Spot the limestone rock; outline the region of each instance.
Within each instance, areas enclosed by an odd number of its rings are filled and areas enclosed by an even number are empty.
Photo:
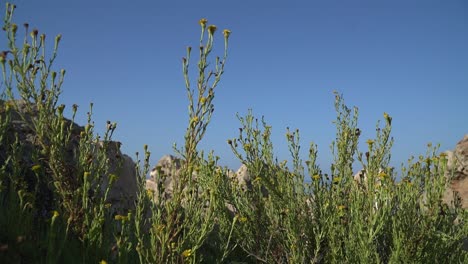
[[[26,180],[34,181],[35,177],[30,168],[35,165],[32,156],[35,150],[42,148],[41,143],[37,134],[32,128],[35,121],[39,120],[39,111],[38,106],[22,100],[10,101],[4,101],[0,100],[0,117],[3,118],[7,104],[10,108],[10,122],[6,131],[6,142],[14,142],[16,136],[22,147],[21,165],[24,170],[24,175]],[[130,157],[121,153],[120,148],[121,143],[112,141],[108,141],[106,145],[108,146],[107,153],[109,160],[109,174],[114,174],[118,177],[109,192],[108,197],[114,208],[120,208],[129,209],[133,206],[137,191],[137,181],[136,177],[135,164]],[[65,126],[72,128],[70,142],[64,148],[64,154],[65,167],[67,174],[73,177],[77,177],[77,170],[76,166],[77,162],[80,137],[80,133],[84,131],[84,127],[80,126],[68,119],[64,118]],[[6,145],[0,144],[0,167],[4,164],[7,158],[8,149]],[[104,182],[101,186],[101,194],[106,189],[108,182],[108,175],[103,175]],[[49,200],[51,195],[50,190],[45,194],[39,194],[45,196],[40,199]],[[73,184],[78,186],[79,183],[77,178],[71,180]],[[102,148],[105,144],[102,142],[98,142],[98,148]],[[44,210],[49,210],[48,205],[40,205],[44,206]]]
[[[164,188],[165,195],[170,196],[172,195],[174,184],[179,178],[182,165],[182,161],[181,159],[171,155],[165,155],[158,161],[156,165],[152,170],[150,174],[150,179],[146,182],[147,189],[156,190],[161,183]],[[238,182],[238,184],[244,187],[250,187],[250,176],[245,165],[241,165],[239,169],[235,172],[231,170],[228,170],[227,174],[229,178]],[[195,171],[193,174],[194,179],[196,179],[197,175]]]
[[[447,176],[453,176],[452,180],[449,186],[446,190],[444,196],[444,201],[450,204],[454,200],[454,196],[453,191],[457,192],[461,200],[461,204],[463,208],[468,208],[468,134],[466,134],[462,140],[458,142],[454,150],[444,152],[447,156],[447,165],[448,169]]]
[[[165,155],[158,161],[156,165],[152,170],[150,174],[150,182],[147,181],[147,189],[150,189],[156,191],[161,183],[164,190],[164,194],[168,197],[172,196],[173,190],[175,183],[179,178],[182,165],[182,160],[174,156],[170,155]]]
[[[247,189],[251,187],[251,177],[250,173],[249,173],[246,165],[244,164],[242,164],[234,175],[235,179],[243,189]]]
[[[122,153],[120,149],[121,143],[113,141],[108,143],[107,155],[109,159],[109,175],[113,174],[117,176],[117,180],[113,184],[108,195],[108,201],[116,208],[128,209],[133,208],[135,199],[136,201],[138,190],[136,169],[136,165],[132,158],[127,155]],[[108,177],[104,177],[104,181],[101,187],[103,192],[107,188],[108,182]]]

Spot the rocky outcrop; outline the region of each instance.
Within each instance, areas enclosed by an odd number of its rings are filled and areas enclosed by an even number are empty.
[[[24,173],[24,179],[29,180],[32,189],[35,176],[31,169],[35,164],[35,160],[47,160],[47,157],[39,156],[39,158],[33,159],[33,155],[42,155],[42,153],[38,154],[36,150],[41,150],[48,147],[48,142],[42,142],[34,129],[34,123],[38,121],[40,113],[38,106],[22,100],[12,101],[4,101],[0,100],[0,116],[2,119],[6,117],[6,109],[10,108],[10,121],[7,126],[4,140],[10,144],[17,139],[21,146],[21,156],[19,162]],[[103,194],[108,185],[108,177],[111,174],[117,175],[117,179],[113,184],[108,194],[108,200],[114,208],[122,208],[127,209],[133,206],[137,191],[137,181],[136,177],[135,164],[130,157],[121,153],[120,148],[121,142],[109,141],[105,144],[107,147],[107,154],[109,169],[108,175],[102,175],[103,181],[101,188],[101,193]],[[71,134],[70,141],[64,146],[62,157],[64,162],[63,167],[67,174],[75,178],[70,180],[73,186],[78,187],[80,183],[77,177],[77,163],[80,141],[80,135],[85,129],[77,124],[68,119],[64,118],[65,127],[71,127]],[[5,163],[11,150],[8,149],[8,144],[0,144],[0,167]],[[103,147],[103,141],[92,144],[98,144],[96,150]],[[52,195],[48,190],[49,196]],[[50,124],[41,124],[46,126]],[[89,161],[93,161],[92,157]],[[46,194],[39,194],[46,196]],[[46,197],[44,199],[51,199]]]
[[[458,193],[462,207],[464,208],[468,208],[468,134],[466,134],[462,140],[458,142],[454,150],[444,152],[447,157],[447,164],[448,170],[446,176],[452,178],[448,188],[446,190],[444,196],[444,201],[449,204],[454,201],[454,192]]]
[[[181,159],[171,155],[165,155],[158,161],[156,165],[152,170],[150,174],[150,178],[146,182],[146,189],[154,191],[157,191],[160,185],[162,187],[165,198],[169,198],[172,196],[173,190],[175,184],[179,179],[181,171],[182,165],[182,161]],[[229,170],[228,173],[228,177],[237,182],[244,190],[251,187],[250,176],[245,165],[241,165],[241,167],[236,172]],[[198,173],[194,172],[193,174],[193,178],[196,179]],[[157,195],[154,199],[158,199]]]
[[[120,149],[121,143],[113,141],[108,144],[107,155],[109,162],[109,175],[117,175],[117,180],[112,185],[108,195],[108,202],[110,202],[114,208],[127,209],[133,208],[135,199],[136,201],[138,190],[136,169],[136,165],[132,158],[127,155],[122,153]],[[101,187],[103,192],[105,191],[108,185],[108,177],[104,177],[104,181]]]

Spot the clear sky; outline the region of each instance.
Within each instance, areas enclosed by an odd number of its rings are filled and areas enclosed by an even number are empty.
[[[101,133],[107,119],[119,123],[114,139],[123,142],[123,151],[131,156],[148,143],[154,165],[162,155],[172,153],[173,142],[182,144],[187,121],[187,101],[182,72],[181,60],[187,46],[197,47],[200,33],[199,19],[204,18],[219,27],[214,46],[223,46],[222,28],[231,29],[229,55],[224,75],[216,92],[214,116],[201,147],[214,150],[221,158],[221,164],[236,169],[240,166],[225,140],[238,136],[239,123],[235,113],[246,114],[250,107],[258,117],[264,116],[273,129],[272,140],[279,160],[289,159],[285,136],[285,127],[300,128],[304,160],[311,140],[319,145],[319,162],[326,171],[331,161],[330,143],[335,138],[333,89],[343,94],[348,106],[358,106],[360,113],[359,126],[363,132],[361,150],[365,147],[365,140],[374,136],[376,123],[387,111],[393,118],[393,135],[395,139],[392,164],[397,167],[411,155],[425,154],[427,142],[441,143],[441,150],[452,149],[468,130],[468,2],[464,0],[346,1],[152,1],[84,0],[76,1],[48,0],[34,1],[18,0],[15,21],[19,24],[26,22],[47,34],[48,45],[53,46],[53,35],[63,34],[56,66],[67,71],[61,103],[79,105],[78,123],[84,125],[90,101],[94,103],[94,120]],[[0,45],[4,49],[6,40],[2,36]],[[2,0],[1,14],[3,19],[4,4]],[[222,49],[216,49],[215,54],[221,55]]]

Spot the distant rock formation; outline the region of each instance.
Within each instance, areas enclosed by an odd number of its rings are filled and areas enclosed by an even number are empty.
[[[182,167],[182,160],[172,155],[165,155],[159,160],[152,170],[150,174],[150,179],[147,179],[146,184],[146,189],[154,191],[158,190],[159,186],[162,185],[163,189],[163,194],[165,198],[169,198],[173,196],[172,195],[175,183],[179,180]],[[236,172],[229,170],[226,175],[233,180],[238,182],[239,184],[244,190],[250,186],[250,177],[247,171],[247,167],[243,164]],[[198,173],[194,172],[193,175],[194,179],[196,179]],[[155,199],[158,199],[157,193]]]
[[[461,204],[463,208],[468,208],[468,134],[466,134],[462,140],[458,142],[454,150],[452,151],[447,151],[443,152],[447,155],[448,162],[447,165],[448,169],[447,176],[452,176],[449,174],[453,173],[453,177],[449,187],[446,190],[444,196],[444,201],[450,204],[454,200],[454,196],[453,191],[457,192],[461,200]]]

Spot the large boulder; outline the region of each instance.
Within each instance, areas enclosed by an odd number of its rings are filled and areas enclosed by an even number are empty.
[[[444,196],[444,201],[450,204],[454,201],[454,192],[458,193],[461,200],[461,204],[463,208],[468,208],[468,134],[466,134],[463,139],[459,141],[453,151],[445,151],[447,158],[447,165],[448,169],[447,173],[447,177],[451,177],[451,181],[448,188],[446,190]]]
[[[146,189],[156,191],[161,187],[163,188],[163,195],[167,198],[172,197],[173,189],[175,184],[179,179],[182,166],[182,160],[172,155],[165,155],[160,159],[150,173],[150,178],[146,182]],[[159,199],[156,194],[155,199]]]
[[[132,158],[127,155],[122,153],[120,149],[122,143],[114,141],[110,141],[107,146],[107,156],[109,160],[109,175],[117,175],[117,180],[112,185],[108,194],[108,202],[112,204],[113,208],[118,209],[130,209],[134,207],[134,202],[137,198],[138,188],[137,182],[136,165]],[[103,192],[106,190],[109,181],[109,177],[103,177],[104,181],[101,187]]]
[[[8,125],[4,139],[11,144],[17,138],[21,145],[21,152],[20,163],[24,173],[24,178],[32,183],[36,177],[31,169],[36,164],[32,157],[35,151],[44,148],[44,142],[40,141],[33,124],[39,120],[39,110],[37,105],[22,100],[10,101],[6,101],[0,100],[0,118],[5,118],[6,109],[10,107],[10,122]],[[101,195],[108,185],[108,177],[111,174],[117,175],[117,179],[112,186],[108,194],[108,202],[112,203],[113,208],[130,209],[134,204],[137,192],[137,181],[135,168],[135,164],[130,157],[121,153],[120,149],[121,143],[113,141],[109,141],[105,144],[101,141],[92,144],[97,144],[96,150],[106,146],[109,169],[108,175],[102,175],[103,181],[101,188]],[[77,175],[77,162],[79,149],[80,135],[85,129],[77,124],[68,119],[64,118],[65,123],[65,127],[72,127],[70,140],[64,148],[63,159],[65,163],[64,169],[66,169],[68,174],[75,178],[70,181],[76,187],[80,185]],[[6,162],[9,151],[8,145],[0,144],[0,167]],[[45,197],[40,198],[46,200],[51,198],[51,193],[49,189],[46,193],[39,193]],[[44,210],[49,209],[44,204]],[[38,157],[43,160],[45,157]]]

